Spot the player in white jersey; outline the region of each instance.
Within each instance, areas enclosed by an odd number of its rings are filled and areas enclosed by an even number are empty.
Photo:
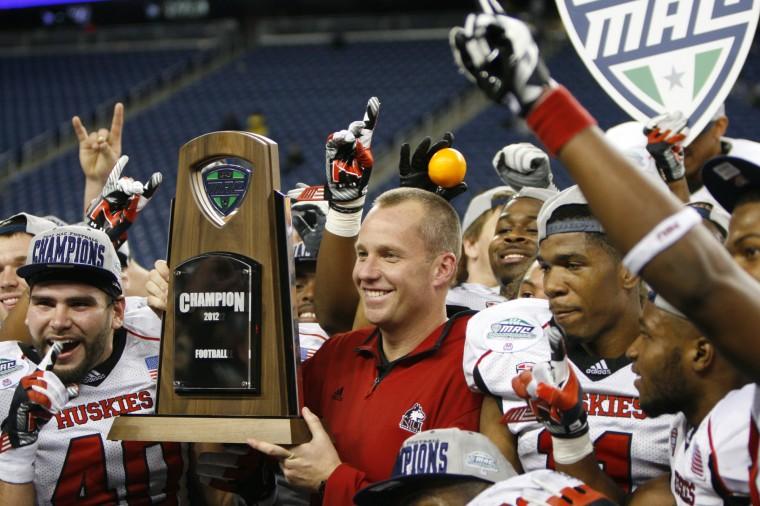
[[[668,458],[666,447],[670,422],[665,419],[651,420],[641,411],[629,360],[624,356],[626,348],[637,337],[640,312],[639,280],[622,268],[619,255],[607,243],[600,225],[591,215],[578,188],[571,188],[546,201],[538,217],[539,261],[544,271],[544,291],[550,303],[535,300],[515,301],[490,308],[473,317],[468,327],[464,363],[470,387],[490,394],[481,414],[481,430],[497,442],[513,464],[526,470],[553,467],[551,434],[536,420],[521,422],[518,415],[527,413],[524,401],[514,393],[510,381],[513,376],[549,358],[550,349],[541,329],[553,316],[567,334],[571,360],[586,392],[592,438],[606,463],[605,470],[622,488],[629,490],[648,479],[666,473]],[[513,422],[506,426],[495,423],[503,416]],[[513,329],[509,322],[514,318],[517,324]],[[516,320],[531,321],[523,325]]]
[[[625,255],[624,264],[635,274],[641,273],[647,282],[694,322],[727,359],[756,382],[760,381],[760,341],[756,338],[760,325],[760,286],[736,265],[722,247],[700,223],[699,215],[656,187],[605,141],[595,125],[595,121],[567,90],[550,78],[537,47],[524,23],[504,15],[495,3],[483,13],[469,15],[465,28],[455,28],[451,37],[454,56],[461,69],[489,96],[499,102],[512,100],[538,137],[558,156],[583,191],[595,213],[606,229],[611,242]],[[734,201],[745,187],[757,187],[756,174],[748,179],[745,166],[736,159],[725,157],[714,168],[728,191],[733,186]],[[729,229],[729,251],[744,262],[743,267],[757,278],[759,258],[756,227],[753,231],[733,246]],[[739,210],[738,206],[732,218],[731,229]]]
[[[516,441],[516,450],[522,469],[526,471],[556,467],[552,452],[552,435],[530,412],[524,400],[517,395],[512,387],[512,378],[521,372],[550,359],[551,350],[544,329],[552,318],[548,302],[540,299],[517,299],[486,309],[473,316],[468,326],[464,360],[465,374],[470,387],[499,398],[506,429]],[[634,486],[667,472],[668,455],[666,450],[671,417],[651,418],[643,413],[634,384],[635,375],[628,360],[598,358],[595,363],[588,355],[575,347],[571,357],[571,364],[584,391],[583,401],[588,413],[589,434],[608,475],[621,487],[629,490]]]
[[[747,381],[714,347],[680,312],[658,296],[653,303],[647,303],[643,313],[641,334],[629,347],[627,354],[633,361],[633,371],[640,375],[635,382],[640,398],[641,409],[656,420],[664,414],[675,414],[669,436],[670,482],[660,479],[650,481],[626,499],[622,490],[613,486],[599,467],[604,458],[594,458],[585,434],[570,437],[568,445],[579,450],[571,461],[566,461],[559,469],[581,479],[619,501],[634,504],[673,502],[680,506],[695,505],[749,504],[749,483],[747,471],[752,464],[747,443],[750,432],[750,411],[755,389],[755,384],[742,385]],[[551,393],[557,393],[556,399],[573,395],[573,370],[563,380],[554,355],[550,366],[545,368],[546,362],[529,373],[521,373],[516,386],[519,392],[540,403]],[[569,413],[568,405],[559,409],[557,400],[547,400],[543,406],[554,407],[561,413]],[[541,367],[551,371],[544,381],[538,380]],[[576,415],[571,415],[562,422],[566,424]],[[550,431],[554,422],[547,421]],[[659,495],[669,490],[670,496]],[[581,379],[579,388],[586,388]],[[540,388],[544,389],[544,394],[537,394]]]
[[[746,419],[757,389],[754,384],[749,384],[738,390],[733,390],[717,404],[696,428],[690,424],[685,415],[678,415],[671,431],[671,491],[678,506],[689,505],[720,506],[726,504],[749,504],[749,483],[747,469],[752,466],[747,443],[751,426]]]
[[[85,227],[71,226],[56,228],[35,236],[30,245],[27,263],[18,270],[31,287],[27,321],[36,349],[47,354],[54,343],[62,348],[53,368],[42,365],[35,351],[13,342],[3,343],[0,353],[4,361],[13,361],[15,370],[4,378],[0,401],[5,413],[0,440],[0,504],[91,504],[162,501],[172,505],[178,502],[186,459],[179,444],[108,441],[106,437],[115,416],[128,413],[152,413],[155,407],[160,325],[149,307],[139,305],[126,314],[121,290],[118,259],[109,238],[102,232]]]

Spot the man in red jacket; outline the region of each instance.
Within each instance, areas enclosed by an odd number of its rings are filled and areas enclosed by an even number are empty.
[[[352,278],[361,296],[364,312],[373,327],[333,336],[304,366],[305,406],[303,413],[314,438],[308,443],[288,449],[255,440],[248,441],[252,447],[278,459],[287,482],[321,494],[323,504],[337,505],[350,504],[356,491],[372,482],[389,478],[397,452],[405,439],[423,430],[451,427],[477,431],[481,397],[468,391],[462,369],[464,336],[469,312],[447,320],[445,302],[448,287],[455,274],[460,245],[460,225],[455,211],[444,199],[430,192],[413,188],[400,188],[385,193],[378,198],[361,226],[356,245],[357,258]]]

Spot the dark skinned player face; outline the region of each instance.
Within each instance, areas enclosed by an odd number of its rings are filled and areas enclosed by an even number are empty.
[[[747,202],[736,207],[731,218],[726,245],[729,252],[740,267],[757,280],[760,281],[760,202]]]
[[[550,308],[558,324],[563,328],[567,335],[586,343],[594,341],[601,333],[614,326],[625,307],[627,295],[622,286],[622,267],[619,260],[600,244],[585,233],[574,232],[555,234],[550,236],[541,242],[539,253],[539,262],[544,272],[544,291],[550,303]]]
[[[685,353],[684,347],[693,339],[699,336],[697,332],[689,322],[660,309],[651,303],[647,303],[642,314],[640,335],[629,347],[626,354],[633,362],[633,372],[640,376],[633,382],[639,392],[641,407],[647,415],[651,417],[688,410],[687,402],[693,398],[683,361]]]
[[[513,200],[506,205],[497,222],[495,234],[489,246],[489,258],[495,277],[503,286],[508,284],[515,279],[522,277],[534,259],[537,252],[537,237],[538,233],[536,219],[542,204],[539,200],[522,197]]]

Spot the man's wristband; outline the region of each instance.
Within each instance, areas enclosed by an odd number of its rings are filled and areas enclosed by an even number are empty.
[[[364,197],[351,202],[351,207],[342,207],[338,209],[331,205],[328,209],[325,225],[325,230],[335,235],[343,237],[354,237],[358,235],[361,225]],[[352,212],[347,211],[354,208]]]
[[[552,450],[554,459],[556,463],[566,465],[574,464],[590,454],[594,451],[588,432],[584,432],[581,436],[574,438],[561,438],[552,436]]]
[[[678,241],[695,226],[702,222],[702,218],[696,210],[691,207],[687,207],[666,218],[646,234],[624,257],[623,264],[630,272],[636,275],[655,257]]]
[[[595,120],[564,86],[560,85],[548,91],[544,97],[538,101],[526,118],[528,125],[552,155],[556,155],[564,145],[584,129],[597,124]]]

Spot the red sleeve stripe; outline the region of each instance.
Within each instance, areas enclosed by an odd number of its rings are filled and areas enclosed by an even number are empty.
[[[152,341],[161,341],[161,338],[152,337],[144,336],[135,332],[131,329],[127,329],[127,332],[138,338],[145,340]]]
[[[711,479],[714,490],[722,499],[727,500],[731,499],[733,495],[728,488],[720,475],[719,470],[716,451],[713,442],[712,433],[711,418],[708,422],[708,438],[710,447],[709,466],[711,473]]]
[[[0,436],[0,453],[2,453],[10,449],[11,449],[12,445],[8,434],[4,432]]]
[[[327,341],[328,338],[319,334],[315,334],[306,332],[303,332],[299,334],[301,335],[315,337],[320,339],[324,341]]]
[[[490,349],[484,353],[477,361],[475,365],[476,370],[477,369],[482,360],[492,352],[492,350]]]
[[[751,417],[750,424],[749,451],[752,464],[750,470],[750,493],[753,506],[754,505],[760,505],[760,490],[758,490],[758,479],[759,469],[758,452],[760,444],[760,437],[755,420]]]

